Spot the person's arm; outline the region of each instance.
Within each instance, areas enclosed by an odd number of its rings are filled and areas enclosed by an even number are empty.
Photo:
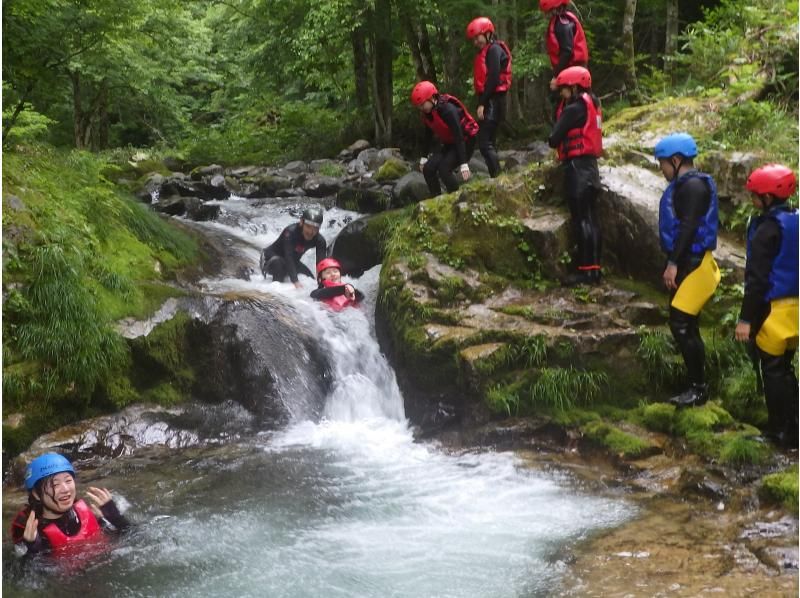
[[[554,33],[559,45],[559,61],[554,68],[553,76],[556,76],[569,66],[573,56],[574,48],[575,26],[571,20],[567,19],[563,19],[557,17],[554,28]]]
[[[131,522],[119,512],[118,508],[113,500],[112,500],[100,507],[100,511],[104,519],[115,528],[119,532],[123,531],[131,527]]]
[[[317,233],[315,240],[315,245],[316,259],[315,264],[317,264],[321,261],[327,257],[327,244],[325,239],[321,233]]]
[[[440,117],[446,123],[452,134],[454,139],[454,145],[459,164],[464,164],[467,162],[466,157],[466,149],[464,139],[464,132],[461,125],[459,109],[453,103],[444,103],[438,108]]]
[[[356,302],[360,302],[364,300],[365,296],[362,292],[357,289],[354,289],[355,296],[355,300]]]
[[[287,228],[282,234],[281,243],[283,254],[285,259],[287,275],[288,275],[292,283],[298,283],[297,260],[294,250],[294,241],[292,237],[291,228]]]
[[[502,60],[506,55],[504,51],[500,45],[495,43],[491,45],[486,54],[485,58],[487,70],[486,80],[484,86],[484,90],[478,99],[478,106],[486,106],[486,105],[500,82],[500,76]]]
[[[781,230],[778,223],[768,218],[759,225],[751,242],[750,254],[747,260],[745,271],[744,294],[739,320],[744,322],[751,323],[757,321],[764,312],[766,305],[765,297],[769,289],[769,277],[775,259],[779,252],[781,243]]]
[[[699,223],[708,210],[711,199],[710,190],[704,180],[696,176],[685,181],[676,191],[673,200],[673,206],[680,220],[679,232],[672,251],[668,258],[670,263],[677,264],[686,258],[691,250]]]
[[[345,284],[326,287],[320,287],[311,291],[310,295],[313,299],[318,300],[328,299],[334,297],[345,294]]]
[[[587,116],[587,111],[583,101],[577,100],[565,106],[548,139],[548,143],[551,148],[557,148],[564,140],[568,131],[581,127],[585,124]]]

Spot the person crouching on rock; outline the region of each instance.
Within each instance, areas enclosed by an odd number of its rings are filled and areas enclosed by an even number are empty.
[[[449,193],[458,189],[459,183],[452,171],[459,166],[461,180],[467,181],[471,175],[468,163],[474,150],[475,140],[479,127],[462,102],[454,96],[439,93],[435,85],[429,81],[422,81],[413,88],[411,95],[411,103],[421,111],[421,118],[426,127],[426,147],[430,147],[434,135],[442,145],[428,157],[420,158],[420,166],[430,192],[435,196],[441,194],[440,177]]]
[[[600,100],[591,92],[591,75],[585,67],[575,66],[561,71],[555,80],[562,99],[557,111],[557,119],[548,141],[550,147],[555,148],[564,171],[564,195],[570,211],[573,235],[577,245],[577,255],[572,259],[577,268],[564,282],[569,286],[580,284],[598,284],[601,280],[601,236],[596,211],[597,198],[601,189],[597,158],[603,155]]]
[[[341,282],[341,265],[335,258],[325,258],[317,266],[318,288],[311,292],[311,297],[316,300],[322,301],[337,311],[349,306],[355,306],[364,299],[364,295],[351,284]]]
[[[86,494],[91,504],[77,498],[74,467],[66,458],[56,453],[47,453],[34,459],[26,468],[25,485],[29,493],[28,505],[17,514],[11,525],[12,539],[18,552],[29,556],[49,551],[55,556],[75,556],[88,550],[90,546],[96,547],[103,541],[106,532],[120,532],[130,527],[130,523],[119,511],[109,490],[90,486]]]
[[[313,246],[316,251],[316,263],[320,262],[326,255],[327,249],[326,241],[319,231],[323,221],[323,211],[318,208],[307,208],[303,213],[299,223],[287,226],[281,233],[277,240],[267,247],[263,249],[260,258],[260,268],[265,279],[268,274],[272,276],[273,281],[283,282],[287,275],[296,288],[302,287],[298,279],[298,274],[301,273],[313,278],[311,271],[300,261],[303,254]]]
[[[762,214],[752,219],[748,227],[744,295],[739,319],[735,331],[735,340],[755,343],[761,370],[768,415],[768,436],[780,446],[798,448],[798,380],[795,374],[793,362],[798,345],[798,296],[800,287],[798,245],[799,212],[787,204],[787,200],[793,195],[797,184],[794,172],[784,165],[769,164],[754,170],[746,181],[746,189],[752,192],[752,203]]]

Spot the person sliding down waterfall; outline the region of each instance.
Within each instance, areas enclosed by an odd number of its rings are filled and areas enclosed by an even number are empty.
[[[715,182],[709,175],[697,171],[693,161],[698,152],[695,140],[688,133],[675,133],[665,137],[656,144],[654,153],[663,175],[669,183],[661,198],[659,208],[659,232],[661,247],[667,256],[662,278],[666,288],[670,291],[669,326],[686,366],[690,387],[684,392],[671,398],[670,402],[680,407],[705,404],[708,397],[704,374],[705,352],[698,322],[699,313],[714,293],[722,277],[711,252],[717,246],[718,214],[718,200]]]
[[[263,249],[260,258],[260,269],[265,279],[268,273],[274,281],[283,282],[287,275],[296,288],[302,287],[298,280],[298,272],[313,278],[313,274],[300,260],[303,254],[314,245],[316,252],[316,264],[326,258],[327,246],[326,241],[319,231],[323,221],[323,213],[321,209],[313,207],[305,209],[299,222],[288,226],[283,230],[277,240],[267,247]]]
[[[364,299],[364,295],[351,284],[341,282],[341,265],[335,258],[326,258],[317,265],[318,288],[311,292],[310,296],[314,299],[324,302],[338,312],[348,306],[355,306]]]

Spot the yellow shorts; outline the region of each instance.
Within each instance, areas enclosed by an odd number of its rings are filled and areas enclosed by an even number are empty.
[[[796,349],[798,345],[798,297],[777,299],[772,301],[770,313],[758,332],[755,340],[758,347],[763,351],[774,356],[783,355],[789,348]]]
[[[702,308],[714,293],[721,279],[721,273],[710,251],[706,251],[701,264],[683,280],[673,297],[670,305],[683,312],[694,316],[698,315]]]

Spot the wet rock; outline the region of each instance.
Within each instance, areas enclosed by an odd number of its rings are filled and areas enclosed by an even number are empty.
[[[309,168],[305,161],[292,161],[286,164],[283,168],[286,171],[292,173],[299,174],[308,172]]]
[[[197,210],[202,204],[202,200],[196,197],[191,197],[173,196],[160,199],[152,205],[157,211],[174,216],[182,216],[191,210]]]
[[[329,176],[319,175],[315,175],[307,178],[302,187],[303,190],[308,196],[318,198],[330,196],[336,194],[341,185],[338,179]]]
[[[380,188],[359,188],[348,186],[339,190],[336,195],[336,205],[342,208],[368,214],[380,212],[386,210],[389,206],[392,198]]]
[[[402,207],[426,199],[430,196],[430,192],[423,176],[421,172],[413,171],[400,178],[395,185],[392,194],[393,200],[392,207]]]
[[[682,473],[679,480],[678,485],[679,492],[683,494],[691,494],[714,500],[727,500],[729,495],[729,490],[724,486],[724,482],[720,480],[714,479],[710,476],[707,470],[699,469],[685,469]]]
[[[278,192],[291,188],[293,185],[292,179],[266,174],[258,176],[249,176],[241,179],[241,195],[248,198],[257,197],[275,197]]]
[[[360,175],[365,173],[369,170],[367,166],[362,160],[354,159],[347,163],[347,172],[350,174],[356,174]]]
[[[190,174],[191,179],[195,181],[199,181],[206,177],[210,177],[215,175],[224,173],[224,169],[221,165],[215,164],[210,165],[198,167],[192,170]]]
[[[333,242],[330,254],[341,262],[346,273],[355,277],[361,276],[367,270],[373,267],[381,262],[381,251],[374,238],[366,234],[369,217],[365,217],[353,221],[343,228]]]

